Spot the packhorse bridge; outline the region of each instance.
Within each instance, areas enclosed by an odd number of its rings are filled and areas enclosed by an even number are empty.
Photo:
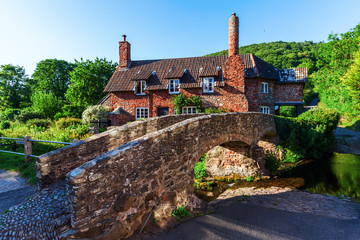
[[[239,113],[180,115],[174,115],[133,122],[123,126],[112,129],[66,147],[50,152],[39,157],[36,164],[39,188],[43,188],[65,177],[71,206],[71,225],[74,237],[102,239],[106,238],[111,239],[126,238],[142,227],[148,215],[153,212],[155,218],[159,219],[170,216],[173,209],[178,206],[190,206],[193,199],[193,190],[194,166],[201,156],[215,147],[231,148],[235,145],[241,146],[248,158],[253,158],[259,171],[264,171],[264,163],[254,156],[260,151],[264,152],[258,142],[268,142],[276,136],[274,117],[267,114],[246,112],[248,113]]]

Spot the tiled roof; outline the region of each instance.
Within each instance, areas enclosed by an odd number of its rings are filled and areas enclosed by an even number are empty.
[[[283,82],[303,82],[307,81],[307,76],[308,78],[307,72],[307,68],[305,67],[301,68],[297,68],[285,69],[280,70],[280,81]]]
[[[223,86],[221,72],[224,67],[228,56],[224,55],[225,56],[216,56],[200,57],[184,58],[170,59],[154,60],[132,61],[128,69],[124,70],[117,69],[111,78],[104,91],[106,92],[125,91],[129,91],[133,90],[134,84],[133,80],[147,80],[147,90],[153,90],[166,89],[167,85],[169,79],[180,79],[181,88],[197,88],[201,86],[201,77],[213,76],[216,82],[216,86]],[[271,65],[258,58],[252,54],[241,54],[240,56],[243,60],[245,67],[245,78],[253,78],[257,77],[276,80],[280,80],[280,76],[279,71]]]

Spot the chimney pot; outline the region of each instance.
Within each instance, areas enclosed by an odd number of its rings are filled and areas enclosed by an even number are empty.
[[[123,41],[126,41],[126,35],[122,35],[123,39]]]

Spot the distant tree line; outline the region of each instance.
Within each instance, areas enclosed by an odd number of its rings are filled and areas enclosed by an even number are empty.
[[[64,60],[52,59],[43,60],[38,63],[32,76],[28,77],[25,73],[25,68],[9,64],[0,66],[0,112],[6,109],[25,109],[25,111],[32,111],[41,112],[46,118],[75,117],[80,118],[83,111],[89,106],[98,103],[105,95],[103,90],[116,68],[117,64],[105,59],[96,58],[94,61],[80,59],[75,61],[75,63],[71,63]]]

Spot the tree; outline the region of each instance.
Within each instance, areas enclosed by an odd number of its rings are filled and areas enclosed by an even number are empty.
[[[105,87],[112,75],[116,68],[117,64],[111,61],[107,61],[105,58],[103,59],[96,58],[94,61],[86,60],[76,61],[77,67],[70,73],[71,77],[71,84],[66,94],[66,99],[74,105],[87,107],[88,106],[97,104],[105,95],[103,91]]]
[[[354,100],[356,102],[356,106],[359,111],[360,109],[360,50],[355,54],[354,58],[353,63],[342,79],[342,83],[346,86],[349,91],[351,96]]]
[[[29,80],[27,76],[23,67],[16,66],[9,64],[5,65],[0,65],[0,100],[1,102],[0,109],[11,108],[20,108],[25,106],[29,104],[30,93],[29,84]]]
[[[34,93],[31,98],[32,104],[33,102],[32,108],[36,111],[41,113],[47,118],[54,118],[55,114],[59,112],[61,109],[61,104],[53,92],[48,93],[40,91]]]
[[[58,99],[64,100],[66,92],[70,84],[70,72],[77,66],[64,60],[51,59],[47,59],[39,62],[32,76],[34,82],[33,91],[44,91],[48,93],[52,92]]]

